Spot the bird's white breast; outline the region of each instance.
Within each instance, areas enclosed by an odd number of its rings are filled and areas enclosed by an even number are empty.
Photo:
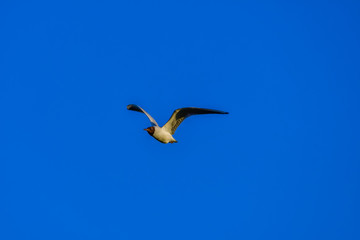
[[[171,141],[175,141],[175,140],[170,133],[162,128],[158,127],[159,126],[155,126],[155,130],[153,136],[154,138],[163,143],[169,143]]]

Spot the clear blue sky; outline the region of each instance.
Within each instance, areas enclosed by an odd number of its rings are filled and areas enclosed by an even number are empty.
[[[0,239],[125,239],[182,239],[360,239],[360,178],[360,27],[360,3],[356,1],[266,1],[5,1],[0,2],[0,104],[1,110],[0,145]],[[193,116],[181,125],[175,135],[179,143],[164,145],[151,138],[143,129],[151,125],[144,115],[126,110],[126,104],[138,104],[155,117],[159,124],[164,124],[176,108],[194,106],[230,111],[229,115]]]

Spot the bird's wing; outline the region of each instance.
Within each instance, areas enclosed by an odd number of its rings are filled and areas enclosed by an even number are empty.
[[[131,110],[144,113],[149,119],[152,124],[156,126],[158,126],[158,125],[154,118],[152,118],[150,114],[149,114],[144,110],[140,107],[134,104],[129,104],[127,107],[128,110]]]
[[[174,111],[172,115],[168,121],[162,128],[169,132],[172,136],[175,132],[177,128],[182,122],[184,119],[188,117],[193,115],[204,114],[228,114],[228,112],[221,111],[201,108],[187,107],[189,108],[181,108]]]

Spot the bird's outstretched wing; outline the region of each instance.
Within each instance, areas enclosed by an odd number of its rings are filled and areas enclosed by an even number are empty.
[[[172,115],[168,121],[162,128],[169,132],[172,136],[175,132],[177,128],[182,122],[182,121],[188,117],[193,115],[204,114],[228,114],[228,112],[221,111],[217,110],[206,109],[202,108],[189,107],[187,108],[181,108],[174,111]]]
[[[127,107],[128,110],[131,110],[144,113],[149,119],[152,124],[156,126],[158,126],[158,125],[154,118],[152,118],[150,114],[149,114],[144,110],[140,107],[134,104],[129,104]]]

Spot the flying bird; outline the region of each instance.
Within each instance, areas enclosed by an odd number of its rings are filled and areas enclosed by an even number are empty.
[[[229,114],[227,112],[216,110],[201,108],[190,107],[184,108],[180,108],[175,110],[166,124],[162,127],[160,127],[153,117],[140,107],[134,104],[131,104],[126,107],[130,110],[144,113],[149,119],[152,125],[152,126],[145,129],[149,134],[157,140],[165,144],[170,143],[178,143],[172,136],[175,132],[178,127],[183,121],[185,119],[190,116],[194,115],[205,114]]]

